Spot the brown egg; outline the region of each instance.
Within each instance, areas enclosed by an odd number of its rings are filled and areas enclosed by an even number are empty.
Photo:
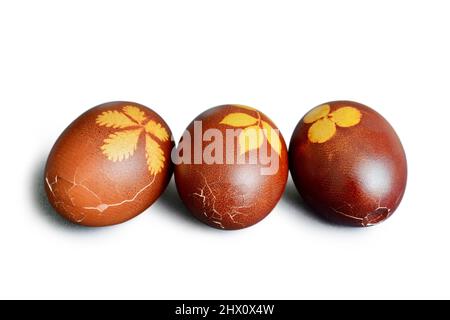
[[[390,217],[399,205],[405,190],[407,178],[407,164],[404,150],[398,136],[388,122],[379,114],[372,109],[359,103],[347,101],[336,101],[321,105],[313,109],[301,120],[292,136],[289,153],[291,175],[303,199],[316,212],[338,223],[357,226],[368,226],[376,224]]]
[[[213,227],[230,230],[241,229],[255,224],[267,216],[276,205],[285,189],[288,173],[287,150],[283,137],[270,119],[258,110],[240,105],[222,105],[208,110],[197,117],[188,127],[173,158],[175,162],[175,178],[178,191],[182,200],[195,217]]]
[[[170,154],[174,144],[170,129],[161,117],[153,111],[142,105],[130,102],[110,102],[90,109],[74,121],[62,134],[56,142],[48,158],[45,173],[45,182],[48,199],[57,212],[74,223],[89,226],[104,226],[118,224],[137,216],[152,204],[166,188],[172,173]]]

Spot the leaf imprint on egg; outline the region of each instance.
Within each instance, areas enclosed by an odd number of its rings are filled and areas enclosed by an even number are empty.
[[[122,111],[112,110],[103,112],[97,116],[96,121],[97,125],[116,129],[120,129],[110,134],[103,142],[105,142],[100,148],[109,161],[120,162],[133,156],[137,148],[138,142],[141,135],[145,133],[145,154],[147,161],[147,167],[150,174],[155,175],[161,172],[165,165],[165,158],[164,153],[159,142],[164,142],[169,139],[169,135],[166,129],[160,124],[148,118],[143,110],[135,106],[128,105],[122,108]]]
[[[331,139],[335,134],[337,129],[336,126],[343,128],[346,128],[354,126],[360,123],[362,115],[360,111],[356,108],[347,106],[341,107],[330,114],[330,105],[325,104],[312,109],[303,119],[304,124],[312,124],[308,131],[308,138],[311,143],[324,143]]]
[[[230,113],[223,118],[219,124],[222,124],[237,128],[243,128],[243,129],[238,138],[239,146],[239,154],[242,155],[252,150],[256,150],[260,149],[264,141],[264,137],[266,138],[267,142],[279,156],[281,156],[282,144],[278,130],[274,129],[269,123],[261,119],[261,114],[255,109],[241,105],[234,105],[237,107],[248,111],[255,112],[256,117],[252,116],[247,113],[242,112]]]

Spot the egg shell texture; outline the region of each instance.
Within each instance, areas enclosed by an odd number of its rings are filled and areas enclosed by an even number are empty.
[[[208,225],[219,229],[234,230],[245,228],[255,224],[267,216],[275,206],[284,192],[288,174],[287,148],[281,133],[277,134],[268,145],[268,137],[260,129],[268,128],[277,129],[273,122],[261,112],[252,108],[240,105],[222,105],[208,110],[200,115],[188,126],[187,130],[191,136],[195,136],[194,121],[202,121],[202,135],[209,129],[217,129],[226,137],[226,130],[234,129],[241,132],[256,132],[261,135],[245,147],[239,133],[234,137],[233,146],[227,145],[223,138],[223,155],[231,156],[235,161],[231,164],[221,164],[193,163],[195,150],[206,151],[212,140],[196,142],[191,139],[191,163],[183,163],[175,166],[175,179],[179,195],[184,203],[193,215]],[[267,149],[267,154],[276,157],[279,164],[273,174],[262,174],[261,168],[268,166],[258,154],[264,145]],[[237,163],[237,157],[242,153],[248,158],[253,157],[258,160],[252,164],[248,161],[244,164]],[[182,138],[179,147],[184,143]]]
[[[61,134],[50,153],[45,170],[45,181],[46,191],[50,202],[57,212],[74,223],[89,226],[104,226],[117,224],[129,220],[145,210],[159,197],[166,187],[172,174],[172,166],[170,160],[170,154],[174,144],[169,127],[160,116],[145,106],[131,102],[111,102],[92,108],[79,117]]]
[[[393,128],[382,116],[372,109],[359,103],[348,101],[336,101],[324,104],[310,111],[299,123],[293,134],[289,151],[291,173],[296,186],[305,202],[312,207],[314,211],[338,223],[357,226],[370,226],[385,220],[392,215],[401,202],[407,182],[407,165],[405,153],[401,143]]]

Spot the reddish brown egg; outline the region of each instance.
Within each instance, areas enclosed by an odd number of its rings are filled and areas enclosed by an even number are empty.
[[[321,105],[313,109],[302,119],[293,133],[289,152],[290,168],[293,179],[303,199],[316,212],[338,223],[357,226],[368,226],[376,224],[390,217],[400,204],[405,190],[407,178],[407,164],[404,150],[398,136],[390,125],[382,116],[372,109],[359,103],[347,101],[336,101]]]
[[[48,199],[57,212],[74,223],[89,226],[105,226],[121,223],[130,219],[141,213],[153,203],[165,189],[170,179],[172,172],[170,156],[174,144],[169,127],[159,115],[142,105],[130,102],[110,102],[90,109],[74,121],[62,134],[56,142],[48,158],[45,173],[45,182]]]
[[[283,138],[272,121],[259,111],[242,105],[225,105],[210,109],[197,117],[187,128],[173,158],[175,162],[175,178],[178,191],[181,199],[194,216],[210,226],[228,230],[241,229],[255,224],[267,216],[276,205],[285,189],[288,173],[287,149]]]

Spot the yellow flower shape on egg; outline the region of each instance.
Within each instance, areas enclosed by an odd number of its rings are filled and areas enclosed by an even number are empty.
[[[308,132],[308,139],[313,143],[323,143],[331,139],[336,134],[336,125],[343,128],[351,127],[357,125],[361,120],[362,115],[360,111],[353,107],[342,107],[331,113],[330,112],[331,107],[327,104],[323,104],[313,109],[303,118],[304,123],[308,124],[312,124]]]
[[[165,156],[158,140],[162,142],[168,141],[169,135],[166,129],[159,123],[147,118],[146,114],[139,108],[134,106],[124,106],[121,111],[113,110],[105,111],[96,117],[96,123],[100,126],[117,129],[114,133],[110,134],[101,147],[102,153],[110,160],[114,162],[120,162],[127,159],[133,155],[137,149],[140,137],[144,132],[145,136],[145,153],[148,169],[151,175],[155,175],[161,172],[165,165]]]
[[[281,156],[282,148],[282,144],[278,130],[274,129],[269,123],[263,120],[260,113],[254,108],[242,105],[233,105],[236,107],[255,112],[256,114],[256,118],[246,113],[239,112],[227,114],[220,123],[233,127],[241,127],[243,129],[239,136],[240,156],[252,150],[256,150],[260,149],[264,141],[264,136],[267,140],[267,143],[271,146],[278,155]]]

